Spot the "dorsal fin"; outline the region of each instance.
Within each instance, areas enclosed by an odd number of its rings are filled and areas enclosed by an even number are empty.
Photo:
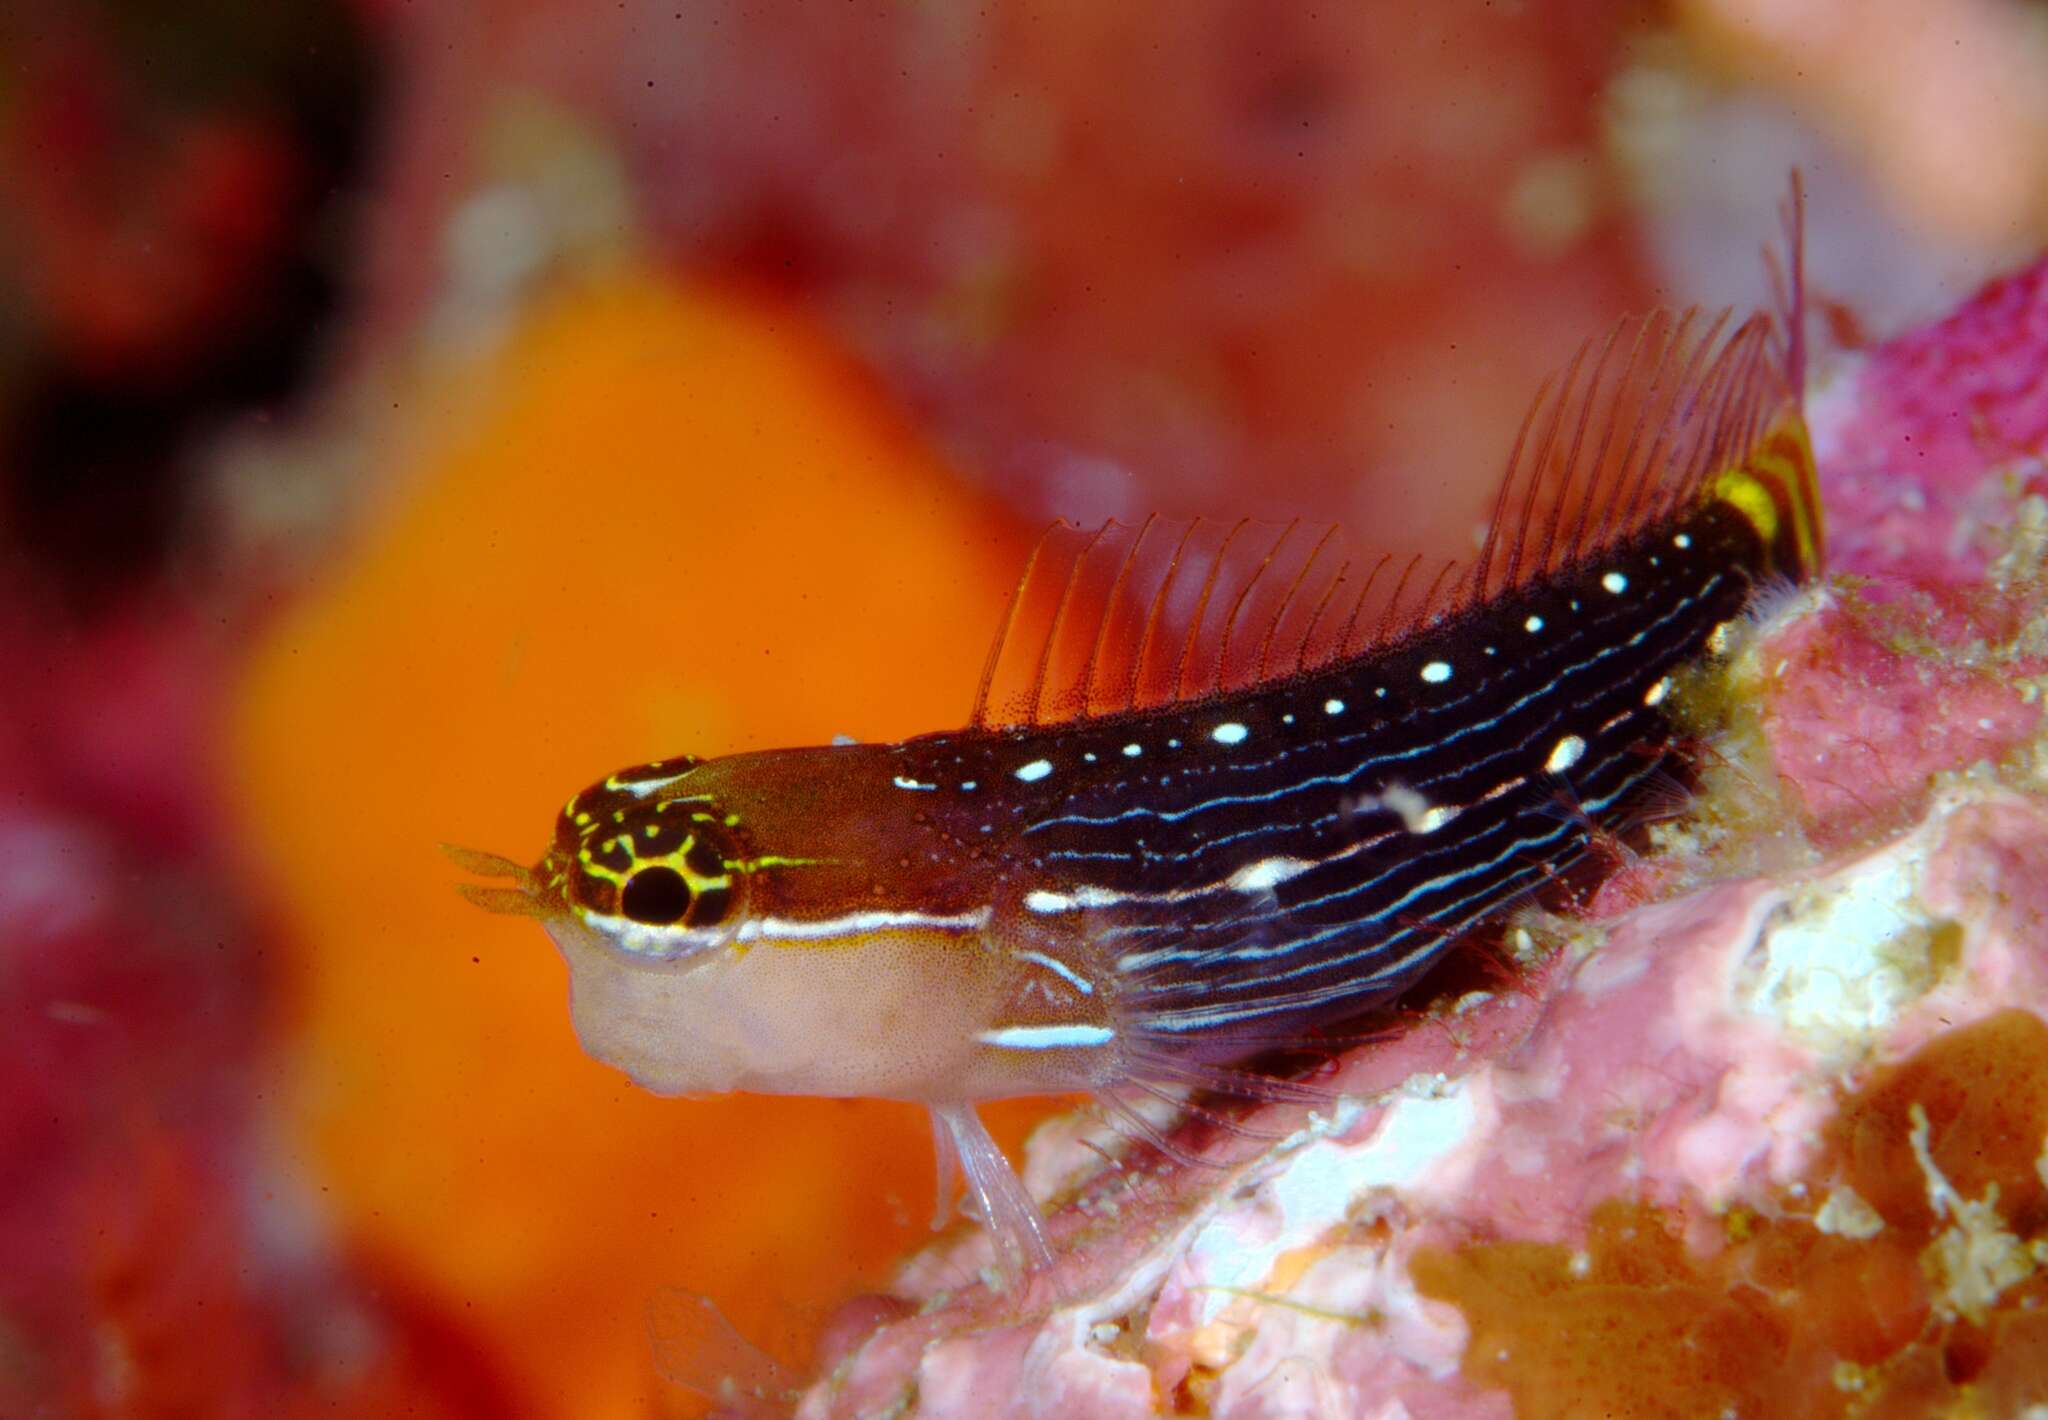
[[[1763,480],[1796,532],[1798,575],[1817,570],[1821,535],[1818,495],[1799,411],[1804,379],[1803,189],[1795,172],[1784,211],[1790,275],[1770,261],[1777,316],[1761,311],[1740,322],[1694,309],[1627,318],[1584,347],[1537,393],[1515,439],[1478,557],[1456,578],[1455,566],[1387,555],[1360,556],[1330,524],[1148,520],[1136,528],[1112,521],[1090,532],[1060,522],[1047,531],[1027,564],[985,667],[971,722],[976,727],[1031,725],[1108,715],[1189,700],[1315,669],[1403,638],[1445,610],[1475,607],[1578,569],[1646,528],[1685,513],[1728,470],[1753,464],[1768,440],[1778,442]]]
[[[971,722],[976,727],[1031,725],[1097,717],[1192,700],[1319,668],[1412,629],[1451,582],[1449,565],[1423,572],[1421,559],[1359,558],[1336,526],[1327,523],[1153,519],[1134,527],[1114,520],[1090,531],[1062,522],[1049,527],[1025,567],[985,667]]]
[[[1735,327],[1726,313],[1712,318],[1690,311],[1626,318],[1603,339],[1583,346],[1559,375],[1540,390],[1518,432],[1480,554],[1459,593],[1463,606],[1476,605],[1581,565],[1643,528],[1666,519],[1698,498],[1709,479],[1754,447],[1770,419],[1794,396],[1771,317],[1759,312]]]
[[[1562,372],[1540,389],[1517,434],[1479,557],[1459,590],[1459,604],[1470,607],[1584,564],[1626,538],[1692,504],[1716,475],[1747,459],[1782,418],[1798,421],[1804,385],[1803,184],[1795,171],[1782,213],[1790,275],[1771,250],[1765,253],[1775,312],[1756,312],[1737,325],[1727,311],[1710,318],[1696,308],[1623,319],[1603,339],[1583,345]],[[1785,490],[1790,514],[1818,540],[1818,495],[1805,459],[1800,486]]]

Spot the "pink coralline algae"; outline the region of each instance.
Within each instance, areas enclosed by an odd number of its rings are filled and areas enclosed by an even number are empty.
[[[2048,265],[2040,264],[1994,283],[1949,317],[1899,338],[1850,363],[1813,403],[1812,417],[1825,460],[1823,472],[1831,522],[1831,561],[1838,572],[1967,584],[1978,580],[1998,543],[1998,529],[2013,513],[2016,491],[2048,492],[2048,471],[2040,460],[2048,441]]]
[[[2048,1397],[2048,749],[2039,706],[2048,668],[2048,262],[1991,286],[1953,316],[1825,371],[1813,405],[1836,577],[1762,612],[1729,671],[1696,805],[1573,917],[1524,916],[1481,970],[1315,1077],[1330,1100],[1180,1125],[1169,1157],[1077,1117],[1048,1124],[1032,1142],[1026,1180],[1049,1204],[1057,1267],[1007,1290],[990,1282],[986,1238],[963,1228],[905,1267],[881,1324],[843,1328],[799,1416],[1354,1417],[1917,1415],[1952,1406],[2005,1415]]]

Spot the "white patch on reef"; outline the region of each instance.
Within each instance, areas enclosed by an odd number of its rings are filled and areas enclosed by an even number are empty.
[[[1891,1026],[1905,1009],[1935,985],[1940,968],[1935,949],[1940,922],[1919,903],[1918,892],[1944,816],[1938,815],[1921,829],[1798,891],[1773,917],[1747,955],[1736,988],[1736,1006],[1745,1012],[1772,1018],[1785,1033],[1824,1050],[1853,1050]]]
[[[1813,1217],[1813,1226],[1824,1234],[1862,1240],[1877,1236],[1885,1227],[1882,1216],[1848,1184],[1841,1184],[1831,1190]]]
[[[1910,1145],[1925,1179],[1929,1204],[1935,1215],[1951,1223],[1922,1255],[1922,1265],[1937,1285],[1933,1299],[1936,1315],[1949,1319],[1960,1317],[1980,1326],[2003,1293],[2034,1275],[2039,1263],[2031,1247],[2007,1228],[1999,1208],[1997,1186],[1990,1184],[1983,1199],[1964,1198],[1939,1169],[1929,1148],[1930,1123],[1922,1105],[1916,1101],[1910,1106]]]
[[[1314,1138],[1287,1157],[1283,1169],[1262,1181],[1249,1199],[1234,1198],[1198,1229],[1187,1247],[1186,1264],[1201,1282],[1202,1321],[1214,1320],[1237,1291],[1256,1290],[1264,1284],[1282,1253],[1313,1243],[1356,1214],[1360,1201],[1376,1190],[1411,1193],[1419,1188],[1458,1187],[1454,1157],[1493,1123],[1490,1091],[1429,1075],[1413,1082],[1392,1097],[1368,1138],[1352,1143],[1329,1137]],[[1348,1127],[1340,1113],[1329,1132],[1341,1133]]]

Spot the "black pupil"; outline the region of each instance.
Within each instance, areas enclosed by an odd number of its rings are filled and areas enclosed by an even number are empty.
[[[671,867],[658,866],[638,870],[625,884],[621,897],[621,908],[626,916],[636,922],[651,925],[667,925],[680,920],[690,908],[691,892],[683,877]]]

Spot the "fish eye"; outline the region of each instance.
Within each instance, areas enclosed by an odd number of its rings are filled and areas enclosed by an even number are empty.
[[[624,915],[633,921],[647,925],[666,926],[681,920],[689,911],[692,901],[691,888],[681,874],[668,866],[650,866],[636,871],[626,882],[620,895],[620,907]]]

